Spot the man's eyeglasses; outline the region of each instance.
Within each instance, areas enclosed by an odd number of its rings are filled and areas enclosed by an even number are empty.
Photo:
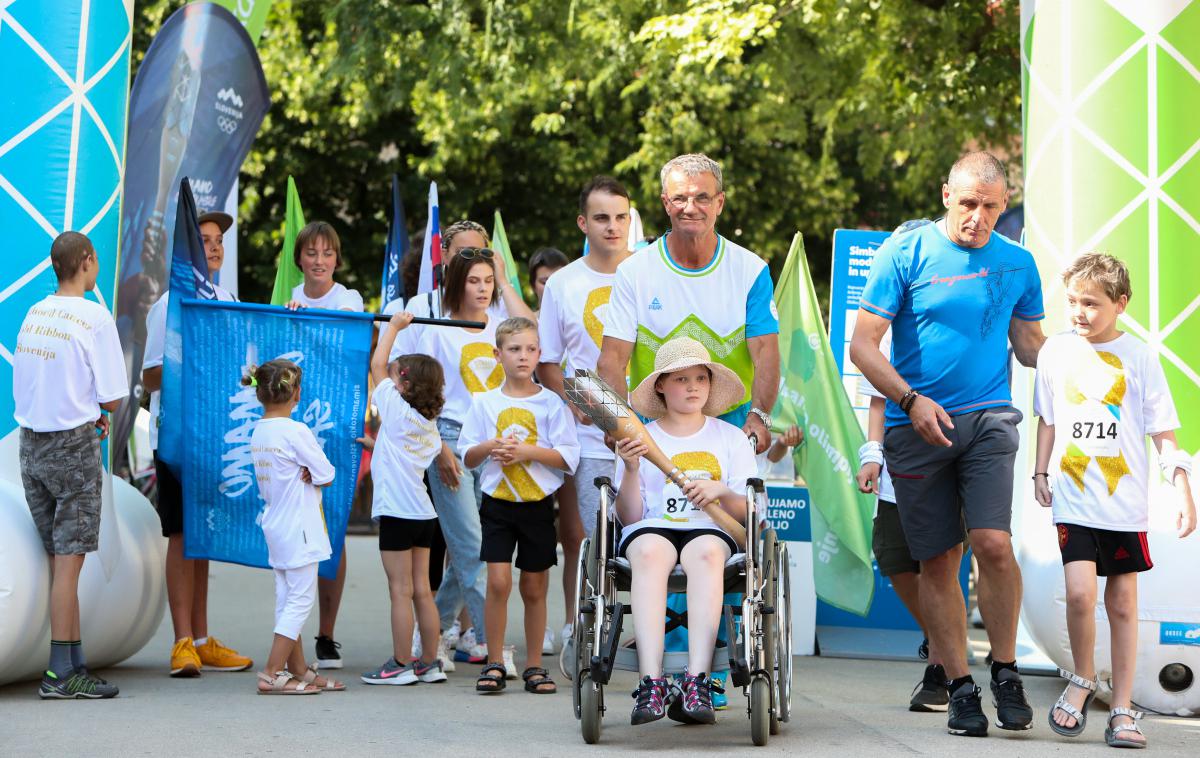
[[[486,260],[490,260],[495,257],[495,253],[492,249],[484,248],[466,247],[458,250],[457,255],[467,260],[481,259]]]
[[[680,209],[686,208],[690,200],[698,207],[703,208],[710,206],[715,197],[703,193],[698,195],[674,195],[667,199],[675,208]]]

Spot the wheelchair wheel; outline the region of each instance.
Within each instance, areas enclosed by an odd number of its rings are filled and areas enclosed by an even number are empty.
[[[762,598],[763,607],[768,606],[777,611],[778,583],[778,559],[779,547],[774,529],[768,529],[763,532],[758,566],[763,573],[762,578],[763,585]],[[777,651],[778,647],[776,641],[778,635],[779,623],[775,613],[767,614],[760,615],[762,659],[762,670],[769,678],[768,685],[774,681]],[[770,734],[777,734],[779,730],[776,709],[772,703],[769,709],[769,726]],[[769,693],[772,688],[768,686]]]
[[[591,625],[592,617],[590,613],[585,617],[581,610],[591,599],[589,595],[591,575],[588,569],[592,560],[592,540],[586,537],[581,544],[579,563],[577,570],[575,584],[575,604],[576,612],[573,621],[573,629],[572,644],[568,645],[567,641],[563,640],[563,646],[559,656],[559,668],[564,677],[569,681],[575,681],[581,661],[588,660],[581,649],[581,630]],[[576,698],[576,716],[578,719],[578,699]]]
[[[765,746],[769,740],[770,728],[771,689],[769,679],[762,675],[756,675],[751,682],[749,704],[749,714],[751,722],[751,733],[753,744],[757,746]]]
[[[580,694],[581,726],[581,734],[586,744],[596,744],[600,739],[603,710],[603,691],[601,686],[595,684],[591,681],[589,673],[583,672],[578,676],[576,691]]]
[[[777,592],[774,617],[777,643],[775,657],[778,669],[775,674],[776,698],[773,716],[777,721],[787,723],[790,719],[791,693],[794,669],[794,662],[792,642],[792,619],[790,605],[790,562],[786,544],[780,542],[778,551]]]

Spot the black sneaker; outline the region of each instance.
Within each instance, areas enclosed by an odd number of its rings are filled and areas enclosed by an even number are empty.
[[[987,735],[988,721],[982,710],[981,697],[981,690],[972,682],[966,682],[956,691],[950,695],[948,703],[948,716],[947,729],[950,734],[965,736],[983,737]]]
[[[631,714],[631,725],[639,725],[648,723],[662,719],[666,713],[666,703],[668,692],[668,683],[665,677],[656,679],[644,676],[636,689],[632,694],[636,702]]]
[[[119,692],[118,687],[80,671],[76,671],[60,676],[50,671],[45,671],[39,689],[39,697],[43,699],[105,699],[115,697]]]
[[[923,638],[922,642],[918,649],[918,655],[921,660],[928,660],[929,656],[929,649],[928,638]]]
[[[993,679],[991,686],[994,705],[997,711],[996,724],[1001,729],[1017,731],[1028,730],[1032,728],[1033,711],[1027,699],[1019,673],[1010,669],[1003,669],[999,672],[998,679]]]
[[[317,636],[315,648],[316,654],[316,660],[319,669],[339,669],[343,668],[343,662],[338,651],[341,647],[340,643],[335,642],[332,638],[324,636]]]
[[[943,666],[936,664],[926,666],[922,681],[914,688],[909,707],[910,712],[943,712],[947,710],[949,696],[946,684],[946,676]]]
[[[685,674],[681,684],[676,686],[676,695],[672,700],[667,712],[668,717],[681,723],[690,724],[714,724],[716,719],[711,697],[711,684],[706,674],[702,672],[695,676]]]

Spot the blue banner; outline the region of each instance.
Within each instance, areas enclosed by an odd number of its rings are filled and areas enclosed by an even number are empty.
[[[227,9],[204,1],[187,4],[168,18],[154,38],[140,66],[130,92],[119,275],[115,316],[130,375],[131,398],[141,397],[141,372],[148,310],[166,289],[175,223],[176,195],[181,177],[189,177],[198,212],[223,210],[230,191],[270,104],[270,96],[254,44],[243,25]],[[138,403],[126,403],[128,411],[113,418],[112,438],[127,440]],[[126,446],[118,445],[115,450],[118,463]]]
[[[334,554],[319,567],[322,578],[335,578],[342,549],[362,451],[355,440],[361,436],[368,394],[367,373],[372,335],[372,314],[317,310],[288,311],[278,306],[198,300],[183,301],[183,346],[185,351],[182,425],[188,437],[183,456],[185,556],[267,567],[267,548],[258,520],[264,507],[257,485],[250,448],[252,431],[263,410],[253,388],[240,385],[247,366],[282,357],[297,363],[303,370],[301,399],[293,415],[311,428],[337,472],[332,485],[323,490],[323,509]]]
[[[392,206],[385,252],[385,260],[382,279],[381,309],[404,294],[400,270],[402,258],[408,253],[409,241],[397,174],[392,175]]]

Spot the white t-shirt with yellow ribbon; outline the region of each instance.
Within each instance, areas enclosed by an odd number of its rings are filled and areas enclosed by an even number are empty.
[[[586,258],[580,258],[553,274],[547,281],[539,315],[539,335],[542,363],[565,363],[564,376],[573,376],[577,368],[595,369],[599,361],[600,351],[611,294],[616,275],[597,272],[587,265]],[[614,454],[604,445],[603,432],[593,424],[578,424],[577,429],[583,457],[612,461]]]
[[[564,475],[575,471],[580,455],[574,420],[561,398],[550,390],[539,387],[538,393],[529,397],[510,397],[500,388],[476,396],[462,428],[458,443],[458,451],[461,457],[471,448],[488,440],[512,436],[523,442],[559,452],[568,467],[567,471],[528,461],[503,467],[489,458],[483,464],[480,483],[482,491],[495,499],[516,502],[536,502],[552,494],[562,486]]]
[[[668,458],[691,479],[721,481],[738,495],[746,495],[747,480],[758,476],[754,452],[744,432],[731,424],[715,418],[708,418],[704,426],[694,434],[684,437],[676,437],[664,431],[656,420],[646,426],[648,432]],[[648,527],[687,530],[706,528],[720,528],[707,513],[695,507],[666,475],[655,466],[644,460],[639,465],[639,487],[643,508],[642,519],[623,528],[623,542],[638,529]],[[617,481],[621,481],[625,471],[623,459],[618,458]]]
[[[431,356],[441,364],[445,377],[445,403],[440,418],[464,424],[474,396],[497,388],[504,382],[504,371],[494,355],[496,326],[500,323],[495,317],[488,317],[485,328],[479,332],[456,327],[435,327],[423,330],[416,346],[417,353]]]

